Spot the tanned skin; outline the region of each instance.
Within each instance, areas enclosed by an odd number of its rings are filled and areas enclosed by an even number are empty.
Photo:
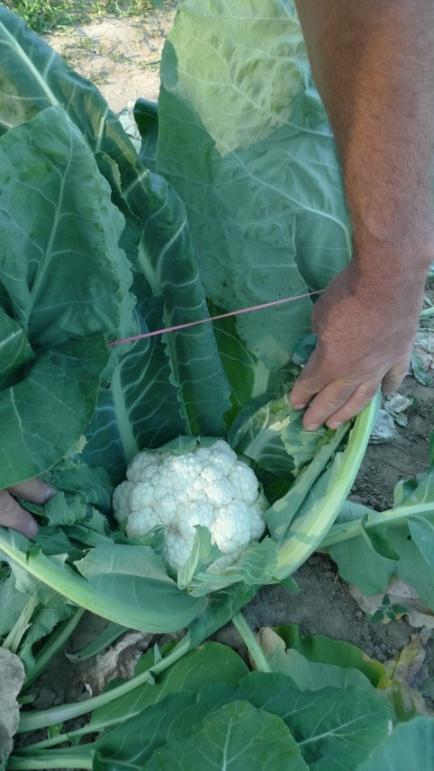
[[[353,255],[350,265],[332,281],[313,309],[313,327],[318,336],[318,345],[291,392],[293,406],[305,408],[304,427],[312,430],[324,423],[333,428],[359,413],[381,386],[384,393],[396,391],[407,370],[422,303],[427,269],[434,258],[432,189],[434,132],[434,2],[430,0],[296,0],[316,84],[326,108],[337,143],[353,230]]]
[[[318,345],[290,394],[293,405],[306,409],[303,425],[311,430],[324,423],[333,428],[358,413],[381,386],[384,392],[395,391],[405,374],[421,308],[426,271],[434,257],[432,195],[432,170],[434,129],[434,0],[297,0],[297,4],[316,83],[326,107],[339,150],[353,230],[354,254],[350,265],[332,281],[314,309],[313,326],[318,335]],[[10,490],[0,492],[0,525],[12,527],[30,537],[38,531],[35,520],[16,502],[16,497],[42,504],[55,492],[37,479]]]

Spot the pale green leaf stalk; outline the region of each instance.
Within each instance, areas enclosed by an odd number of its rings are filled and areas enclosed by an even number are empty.
[[[348,442],[335,472],[332,476],[326,494],[321,499],[314,502],[300,518],[296,518],[287,538],[283,543],[278,554],[276,575],[281,580],[295,572],[318,547],[325,537],[337,516],[353,484],[363,458],[368,442],[377,411],[380,399],[379,394],[365,409],[357,419],[349,437]]]
[[[272,670],[260,645],[255,635],[241,612],[239,612],[233,619],[233,623],[246,646],[250,656],[254,663],[257,670],[263,672],[271,672]]]

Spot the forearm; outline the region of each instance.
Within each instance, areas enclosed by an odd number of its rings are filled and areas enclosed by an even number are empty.
[[[434,2],[429,0],[298,0],[297,4],[316,83],[326,107],[335,136],[342,164],[346,194],[352,222],[357,268],[361,275],[381,282],[400,274],[422,280],[431,259],[433,147],[434,143],[434,48],[432,34],[434,27]]]

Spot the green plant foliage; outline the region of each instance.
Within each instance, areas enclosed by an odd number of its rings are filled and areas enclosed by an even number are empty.
[[[434,720],[429,717],[417,717],[398,726],[384,744],[375,749],[370,756],[360,767],[360,771],[407,771],[411,766],[421,771],[431,771],[433,766]]]
[[[393,715],[385,694],[370,685],[361,687],[342,682],[338,687],[321,687],[314,691],[300,689],[289,676],[281,673],[247,672],[245,664],[233,650],[215,643],[208,643],[170,666],[164,673],[156,676],[156,684],[149,683],[118,698],[117,687],[106,692],[107,706],[95,712],[89,725],[72,733],[69,741],[76,741],[92,731],[101,731],[98,741],[79,745],[82,766],[78,764],[77,748],[73,743],[69,749],[59,750],[55,747],[69,739],[65,734],[46,740],[51,750],[35,745],[16,753],[13,760],[24,763],[31,757],[46,768],[74,762],[77,768],[114,769],[122,768],[153,769],[223,769],[229,767],[244,771],[256,766],[280,771],[339,768],[350,771],[359,767],[376,747],[386,742],[391,731]],[[149,667],[151,655],[146,653],[138,668]],[[316,665],[307,660],[306,666],[316,671]],[[63,719],[68,717],[68,710],[63,707]]]
[[[48,32],[54,28],[78,24],[88,23],[94,19],[105,15],[126,16],[145,13],[154,6],[160,4],[160,0],[91,0],[43,0],[5,0],[5,5],[20,16],[34,31],[41,33]]]
[[[291,2],[284,0],[267,0],[259,6],[245,0],[234,6],[211,0],[185,0],[179,3],[176,20],[165,46],[162,59],[157,167],[172,183],[186,205],[201,272],[209,299],[226,310],[321,288],[348,262],[351,253],[349,228],[334,145],[321,102],[311,82],[299,24]],[[309,329],[310,299],[272,310],[240,317],[235,327],[249,349],[268,369],[276,369],[286,362],[298,339]]]
[[[221,323],[215,337],[212,326],[206,324],[113,349],[108,358],[107,343],[118,337],[207,318],[207,299],[227,308],[220,294],[207,291],[207,267],[195,258],[203,253],[182,201],[164,178],[147,170],[122,128],[97,90],[70,70],[46,45],[5,9],[0,9],[0,68],[3,94],[0,111],[5,157],[3,193],[13,219],[19,198],[14,189],[25,187],[23,226],[26,239],[11,226],[0,267],[0,303],[5,313],[5,332],[15,340],[15,351],[6,350],[6,381],[0,396],[0,414],[4,414],[4,442],[11,448],[0,479],[0,488],[45,471],[61,491],[58,499],[34,514],[44,521],[36,550],[16,535],[0,531],[0,547],[7,556],[69,599],[121,625],[158,632],[184,628],[207,607],[205,596],[241,585],[255,587],[287,577],[316,548],[342,504],[363,454],[373,413],[372,408],[359,422],[337,467],[332,460],[346,432],[309,435],[301,430],[300,416],[281,404],[283,418],[275,420],[272,397],[298,371],[288,363],[292,342],[265,358],[238,324]],[[127,544],[123,533],[110,535],[98,510],[109,511],[110,482],[122,480],[127,462],[143,447],[158,447],[180,435],[225,436],[240,410],[244,408],[236,431],[244,452],[264,475],[271,474],[274,488],[286,491],[293,475],[308,473],[319,485],[313,493],[307,484],[289,514],[285,497],[274,524],[279,537],[252,544],[221,576],[204,569],[201,544],[176,584],[167,574],[159,553],[162,547],[157,535],[140,544]],[[257,301],[255,286],[274,294],[278,284],[263,285],[257,266],[257,252],[243,248],[244,260],[251,259],[253,272],[247,282],[234,263],[231,285],[249,290],[242,300]],[[293,86],[303,90],[304,56],[290,67]],[[281,307],[262,319],[274,336],[284,319]],[[54,395],[46,426],[46,401],[36,403],[35,382]],[[292,11],[282,32],[294,48],[298,28]],[[299,271],[294,263],[287,288],[292,295],[301,288]],[[149,109],[139,105],[136,111],[145,132],[149,123]],[[291,319],[302,318],[310,308],[310,303],[291,309]],[[262,399],[257,417],[247,404],[252,397]],[[246,25],[246,42],[253,42],[258,25]],[[152,155],[156,129],[154,114],[147,153]],[[77,368],[65,371],[71,359],[71,345],[77,359]],[[294,342],[304,325],[289,325]],[[101,359],[87,351],[95,339]],[[258,196],[258,211],[248,215],[260,221],[263,214]],[[270,439],[279,449],[278,456],[265,447]],[[246,116],[243,96],[238,129]],[[280,2],[269,11],[280,20]],[[19,266],[20,283],[9,277]],[[328,153],[334,150],[329,136],[325,141]],[[56,392],[70,384],[71,395]],[[35,185],[27,184],[26,174],[35,176]],[[11,393],[20,409],[10,409]],[[80,348],[86,338],[86,358]],[[67,352],[66,365],[58,359]],[[129,564],[130,552],[138,564]],[[295,529],[286,532],[293,518]]]
[[[344,523],[335,525],[330,532],[324,545],[330,546],[330,554],[337,564],[344,579],[356,585],[366,595],[386,592],[391,577],[396,576],[414,587],[427,607],[434,609],[433,581],[434,577],[433,543],[434,489],[434,471],[432,452],[429,469],[415,479],[399,482],[395,488],[393,508],[383,513],[354,509],[354,518]]]

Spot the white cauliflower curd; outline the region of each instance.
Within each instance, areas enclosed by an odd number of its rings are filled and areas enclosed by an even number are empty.
[[[188,559],[192,551],[195,535],[195,526],[199,525],[207,528],[211,535],[211,542],[217,546],[224,556],[217,561],[223,567],[233,562],[251,541],[259,538],[266,528],[262,515],[266,504],[255,475],[248,465],[238,459],[236,454],[224,440],[217,440],[210,446],[199,446],[182,454],[173,450],[145,451],[138,454],[127,469],[127,479],[115,489],[113,499],[114,514],[118,522],[125,524],[127,535],[131,537],[147,534],[157,526],[162,526],[165,531],[165,546],[167,562],[177,571]]]

